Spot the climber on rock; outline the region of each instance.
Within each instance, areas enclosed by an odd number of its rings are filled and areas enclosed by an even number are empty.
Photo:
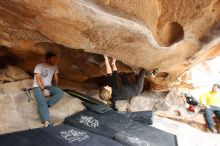
[[[212,91],[210,91],[207,93],[203,94],[200,98],[200,103],[204,105],[205,107],[205,118],[207,125],[208,129],[213,133],[216,133],[217,131],[214,126],[214,123],[212,117],[213,112],[220,120],[220,85],[218,84],[214,84],[212,88]]]
[[[118,74],[116,64],[116,60],[117,59],[113,58],[112,59],[111,65],[110,65],[108,56],[104,55],[105,62],[107,75],[107,82],[105,87],[100,88],[99,93],[99,97],[103,100],[108,102],[112,102],[112,106],[116,111],[116,103],[114,103],[118,100],[126,100],[131,98],[140,94],[143,88],[144,84],[144,79],[145,75],[153,77],[158,71],[158,69],[155,69],[151,72],[147,72],[143,69],[140,70],[139,74],[138,74],[135,82],[130,83],[126,82],[122,82],[122,85],[119,85],[118,82]],[[112,65],[112,69],[111,67]]]
[[[52,106],[63,96],[64,92],[56,86],[58,85],[58,69],[56,63],[57,57],[54,53],[50,52],[49,51],[46,55],[46,62],[44,63],[37,64],[37,65],[34,70],[34,85],[33,83],[34,89],[34,93],[37,101],[40,117],[45,127],[51,126],[54,123],[50,121],[49,116],[49,112],[48,107],[50,107]],[[51,96],[49,100],[47,102],[46,99],[47,96]],[[52,82],[53,80],[53,84],[52,86]]]

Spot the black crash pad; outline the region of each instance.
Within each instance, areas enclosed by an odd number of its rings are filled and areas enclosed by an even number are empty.
[[[87,109],[94,111],[98,113],[105,113],[113,110],[111,107],[105,104],[106,105],[102,104],[95,104],[88,102],[83,102],[83,104],[86,108],[87,106]]]
[[[63,91],[72,96],[80,99],[84,101],[89,102],[95,104],[101,104],[105,105],[105,103],[100,100],[97,99],[87,95],[78,91],[71,89],[63,89]]]
[[[99,100],[85,94],[72,89],[63,89],[65,92],[72,96],[80,99],[84,101],[83,104],[89,109],[98,113],[105,113],[113,110],[110,106],[106,104]],[[153,121],[152,120],[152,111],[143,111],[139,112],[117,112],[120,113],[122,115],[144,124],[151,125],[152,125]]]
[[[117,142],[105,137],[81,130],[77,128],[67,125],[63,125],[55,126],[51,127],[35,129],[12,133],[1,135],[0,136],[0,145],[3,146],[123,146]]]
[[[65,123],[84,130],[111,138],[121,143],[122,144],[130,146],[177,146],[177,140],[175,135],[163,131],[147,125],[144,125],[115,112],[116,111],[110,111],[104,114],[100,114],[96,112],[89,110],[85,110],[74,115],[70,116],[65,119]]]

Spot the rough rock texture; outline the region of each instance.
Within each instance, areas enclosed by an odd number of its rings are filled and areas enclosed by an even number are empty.
[[[116,106],[119,111],[128,111],[132,112],[141,111],[151,110],[154,112],[154,116],[162,117],[182,122],[188,124],[193,127],[199,129],[203,131],[208,131],[204,117],[204,110],[202,113],[202,108],[199,106],[195,107],[195,113],[188,111],[189,104],[186,103],[186,100],[179,91],[184,92],[188,91],[183,89],[175,90],[174,89],[170,91],[166,91],[160,92],[162,91],[152,92],[143,92],[138,96],[133,97],[130,101],[125,100],[119,101],[116,102]],[[214,119],[217,125],[216,128],[220,130],[220,121],[218,121],[216,117],[213,116]]]
[[[0,79],[0,81],[8,80],[9,81],[14,81],[28,79],[32,78],[25,72],[25,71],[18,67],[14,66],[6,66],[8,67],[4,69],[0,69],[0,76],[1,74]]]
[[[168,104],[166,102],[166,98],[165,100],[166,93],[146,92],[145,92],[139,96],[133,97],[130,101],[130,103],[127,109],[130,111],[139,111],[152,110],[166,110],[166,111],[170,108]]]
[[[20,89],[24,88],[28,88],[33,84],[33,80],[29,80],[24,80],[10,83],[0,84],[0,112],[1,110],[0,119],[1,122],[0,127],[0,134],[29,129],[41,127],[43,126],[41,123],[39,116],[38,111],[36,100],[34,96],[33,91],[31,91],[31,98],[29,102],[26,94]],[[57,102],[54,106],[49,109],[51,120],[55,122],[55,124],[59,124],[63,122],[64,118],[68,116],[83,110],[86,108],[81,104],[81,101],[66,94],[64,94],[64,95],[59,102]]]
[[[35,45],[35,47],[29,46],[29,44],[27,44],[28,49],[19,49],[14,50],[12,51],[17,51],[19,53],[15,56],[11,54],[0,57],[0,60],[4,61],[0,62],[0,66],[4,67],[8,65],[14,65],[19,66],[23,69],[27,71],[28,73],[33,74],[34,67],[39,63],[45,62],[45,52],[49,50],[57,54],[58,54],[58,67],[60,74],[60,78],[76,81],[80,82],[85,81],[90,78],[98,77],[104,75],[105,73],[105,67],[104,60],[103,56],[97,54],[87,53],[84,51],[80,49],[75,50],[59,45],[47,43],[40,43]],[[129,72],[130,68],[119,61],[117,63],[119,70]],[[31,53],[35,48],[37,53]]]
[[[176,135],[178,140],[178,146],[218,146],[220,142],[220,138],[219,134],[215,134],[204,132],[201,131],[181,122],[174,121],[166,118],[156,117],[155,116],[153,126],[162,130],[172,133]]]
[[[0,133],[4,133],[9,132],[22,130],[31,128],[42,127],[37,110],[36,101],[32,90],[31,94],[31,98],[29,102],[27,95],[21,90],[24,88],[28,88],[32,87],[33,79],[28,79],[31,77],[21,69],[17,67],[13,66],[8,66],[7,68],[1,69],[0,84],[0,112],[1,110],[0,119],[1,123],[0,128]],[[153,110],[155,116],[165,117],[174,120],[183,122],[188,124],[194,127],[206,131],[206,125],[204,120],[203,113],[199,112],[200,108],[196,108],[196,112],[194,113],[188,112],[187,109],[189,105],[187,105],[184,97],[179,93],[184,92],[188,92],[193,93],[188,89],[179,89],[175,88],[170,91],[146,91],[142,92],[139,96],[134,97],[128,101],[117,101],[116,105],[119,111],[136,111]],[[82,110],[84,109],[84,107],[79,100],[71,97],[65,94],[64,96],[54,107],[50,108],[50,112],[51,118],[57,124],[62,123],[63,119],[67,116]],[[94,86],[94,85],[78,83],[68,80],[63,80],[63,78],[59,87],[66,88],[73,88],[77,90],[85,93],[93,97],[98,99],[98,90]],[[194,93],[194,95],[198,95],[199,94]],[[13,76],[17,73],[17,76]]]
[[[170,1],[154,0],[128,0],[124,1],[120,0],[115,1],[107,0],[67,0],[63,1],[55,0],[46,0],[42,1],[30,0],[0,0],[0,35],[1,55],[8,54],[15,56],[15,59],[20,60],[21,66],[26,70],[30,71],[36,63],[41,60],[40,56],[45,53],[45,50],[51,50],[41,43],[60,44],[71,49],[82,49],[88,52],[100,54],[107,54],[115,57],[133,68],[142,67],[149,69],[159,67],[161,72],[165,72],[167,76],[155,81],[158,84],[167,84],[176,80],[185,70],[198,63],[208,58],[211,58],[219,54],[218,48],[219,40],[220,0],[176,0]],[[82,66],[87,56],[80,57],[80,62],[75,53],[71,53],[59,45],[56,45],[62,49],[57,52],[63,60],[59,63],[64,71],[60,74],[67,79],[83,81],[90,77],[100,76],[100,72],[95,69],[91,71],[86,70],[87,66],[75,71],[78,65]],[[77,62],[70,59],[76,57]],[[69,76],[70,72],[75,76]]]
[[[33,69],[36,64],[44,61],[44,54],[48,51],[53,51],[59,56],[58,64],[60,72],[60,76],[63,80],[63,86],[73,85],[82,90],[85,89],[77,86],[73,81],[83,82],[88,80],[97,79],[105,74],[105,69],[103,59],[100,54],[106,54],[120,60],[117,64],[120,71],[130,72],[140,67],[147,69],[159,68],[160,72],[154,80],[146,78],[145,86],[155,89],[164,89],[167,87],[178,86],[181,81],[179,78],[187,70],[193,66],[205,60],[213,58],[220,55],[220,26],[220,0],[107,0],[0,0],[0,67],[13,66],[18,66],[29,73],[33,73]],[[12,83],[0,84],[0,111],[7,110],[0,114],[0,129],[7,132],[26,129],[40,126],[35,101],[28,102],[25,94],[19,90],[23,87],[30,87],[32,83],[27,80]],[[176,94],[170,93],[168,97],[164,94],[151,93],[142,93],[139,97],[134,97],[129,104],[128,102],[118,104],[121,110],[136,111],[152,109],[157,111],[157,115],[167,117],[187,123],[195,123],[199,125],[205,126],[202,114],[196,115],[187,113],[183,98],[175,98]],[[62,121],[63,117],[68,115],[83,108],[80,102],[73,99],[66,95],[55,107],[50,109],[51,115],[54,120]],[[15,81],[26,77],[13,78],[13,74],[7,74],[0,72],[1,81]],[[72,106],[76,103],[78,107]]]

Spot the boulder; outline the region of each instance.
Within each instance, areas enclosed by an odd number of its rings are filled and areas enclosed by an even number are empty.
[[[1,110],[0,119],[1,122],[0,127],[0,134],[11,132],[24,130],[27,129],[38,128],[43,126],[39,117],[37,104],[36,100],[34,96],[33,89],[30,93],[32,94],[29,101],[28,97],[25,92],[20,89],[23,88],[29,88],[32,83],[32,80],[22,80],[24,81],[13,82],[9,83],[1,84],[3,92],[3,93],[0,94],[0,112]],[[64,95],[53,107],[49,108],[50,117],[52,121],[54,121],[55,124],[59,124],[63,122],[64,118],[73,114],[81,111],[85,109],[80,100],[72,97],[66,94],[64,94]]]
[[[6,70],[5,71],[5,75],[11,78],[16,81],[17,80],[22,80],[27,79],[32,77],[25,72],[25,71],[18,67],[14,66],[7,66]]]
[[[168,93],[166,91],[161,93],[157,92],[144,92],[138,96],[131,98],[130,103],[127,108],[128,108],[129,111],[137,111],[154,110],[167,110],[171,107],[166,103],[164,96]]]
[[[53,51],[57,53],[60,59],[59,64],[61,70],[60,75],[66,79],[82,82],[90,78],[105,75],[103,63],[96,54],[106,54],[114,57],[118,60],[134,69],[141,67],[148,69],[159,68],[161,72],[167,74],[166,77],[161,77],[157,83],[159,88],[163,88],[176,81],[181,74],[193,66],[205,60],[215,57],[220,53],[217,48],[219,47],[219,17],[220,5],[219,1],[213,0],[198,0],[186,1],[188,0],[156,1],[130,0],[124,1],[94,0],[89,1],[85,0],[73,1],[46,0],[41,2],[32,0],[28,1],[20,0],[6,0],[0,2],[0,42],[1,55],[12,55],[17,59],[20,66],[32,74],[34,66],[38,63],[45,61],[43,55],[48,51]],[[87,53],[77,52],[78,49],[91,53],[88,57]],[[127,70],[131,71],[129,67]]]
[[[195,107],[195,112],[192,112],[188,110],[189,105],[186,102],[186,100],[180,92],[181,91],[179,90],[175,90],[171,91],[167,91],[147,92],[143,92],[139,95],[134,97],[129,100],[124,100],[118,101],[116,102],[116,106],[119,111],[127,111],[131,112],[142,111],[151,110],[154,112],[154,116],[166,118],[182,122],[188,124],[193,127],[199,129],[203,131],[208,131],[205,119],[204,118],[204,112],[202,112],[202,108],[199,106]],[[220,123],[218,119],[214,116],[213,115],[214,121],[217,123],[216,128],[219,129],[220,127]],[[182,91],[184,91],[184,89],[181,90]]]

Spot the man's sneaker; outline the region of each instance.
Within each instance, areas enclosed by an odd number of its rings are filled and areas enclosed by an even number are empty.
[[[145,75],[151,77],[155,77],[159,70],[160,69],[157,68],[153,69],[150,73],[149,71],[145,71]]]
[[[159,69],[157,68],[156,68],[152,70],[152,73],[154,76],[158,73]]]
[[[51,108],[52,106],[48,104],[48,108]]]
[[[218,131],[214,128],[209,128],[209,131],[216,134],[217,132]]]

